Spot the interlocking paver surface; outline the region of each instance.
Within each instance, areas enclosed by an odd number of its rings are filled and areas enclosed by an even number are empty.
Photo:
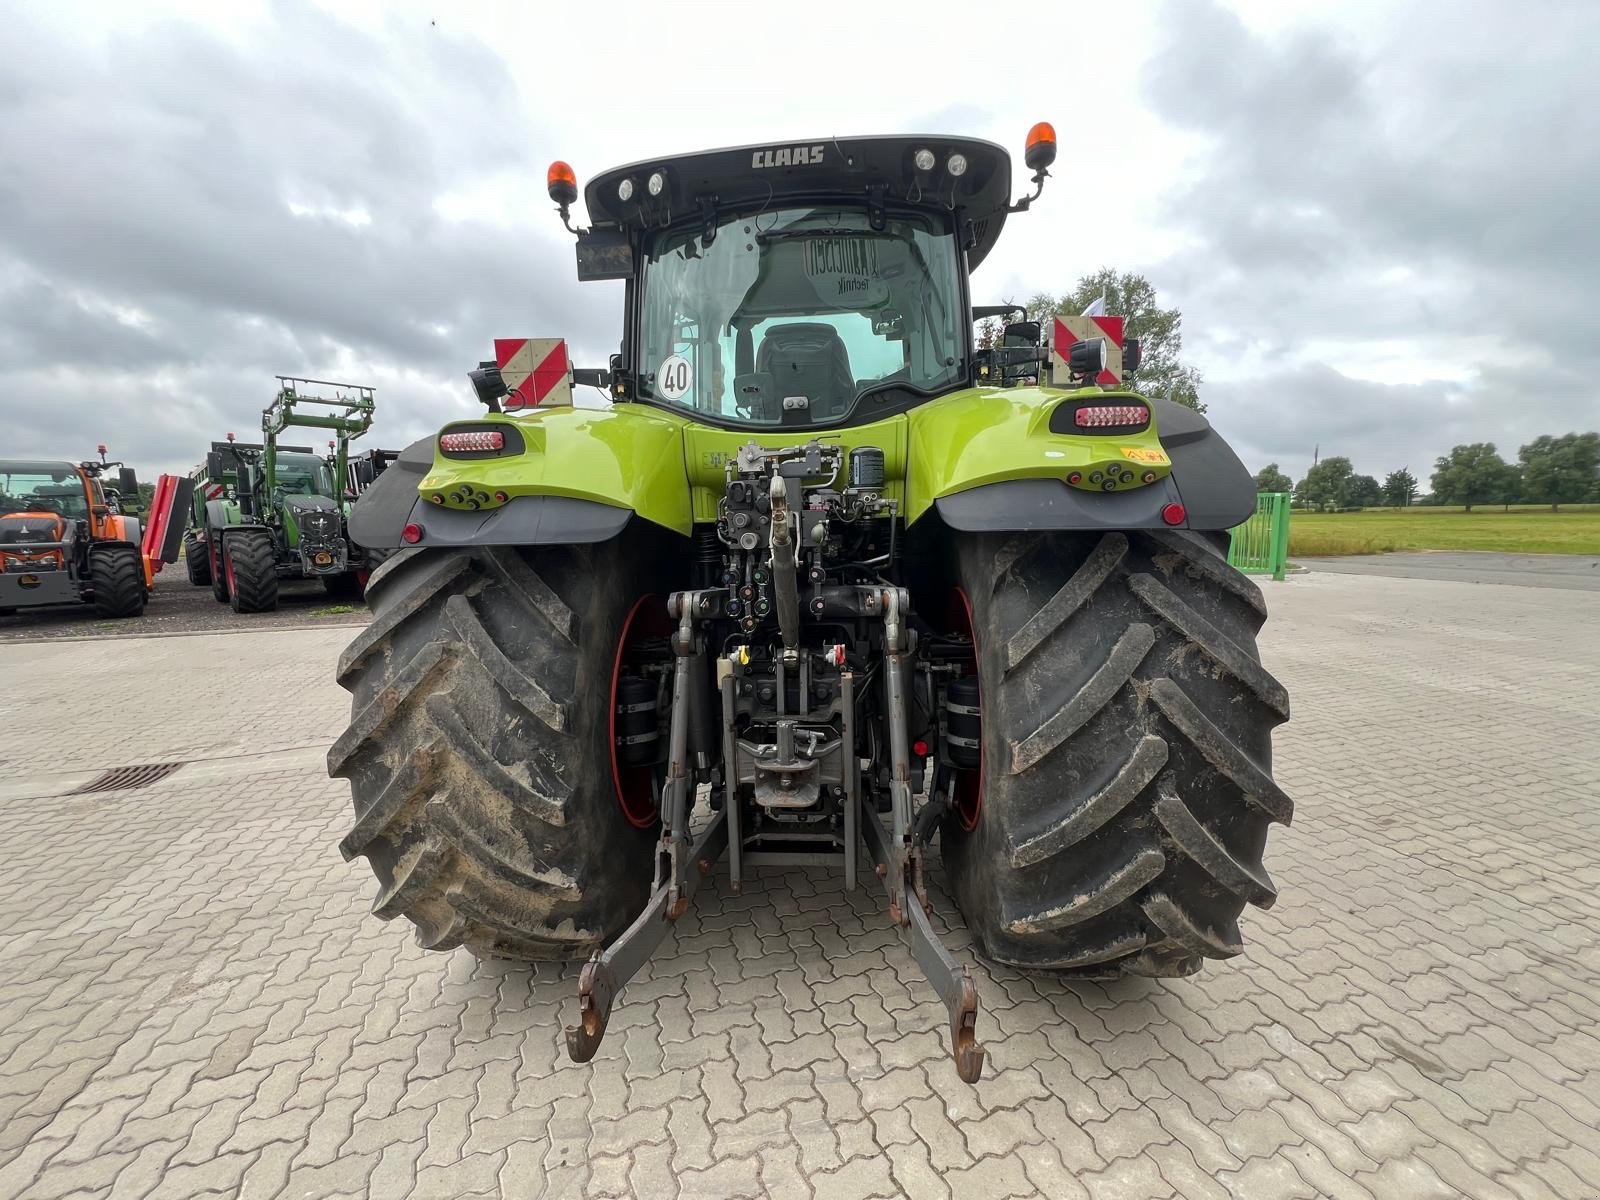
[[[940,1032],[942,1011],[868,889],[847,895],[826,871],[767,876],[738,897],[707,890],[647,971],[624,992],[595,1063],[567,1063],[560,1028],[574,1016],[574,972],[428,954],[367,912],[376,883],[334,849],[348,819],[346,786],[323,778],[322,753],[347,711],[330,669],[348,629],[0,646],[0,1197],[245,1195],[810,1196],[1589,1196],[1600,1190],[1600,606],[1590,593],[1317,574],[1272,587],[1263,655],[1294,694],[1295,718],[1276,740],[1279,778],[1300,803],[1293,828],[1276,832],[1267,858],[1282,893],[1274,910],[1246,913],[1247,955],[1188,980],[1072,985],[979,965],[988,1074],[972,1089],[957,1082]],[[97,797],[65,794],[106,767],[180,759],[190,764],[154,787]],[[91,718],[89,696],[112,699],[112,720]],[[244,685],[257,696],[225,709],[224,689]]]

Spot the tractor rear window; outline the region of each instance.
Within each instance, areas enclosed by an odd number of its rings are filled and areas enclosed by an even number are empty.
[[[920,215],[891,216],[874,231],[865,212],[830,208],[792,208],[724,221],[709,243],[700,230],[663,234],[649,252],[644,272],[638,374],[642,397],[685,407],[720,421],[757,426],[824,426],[846,423],[859,397],[898,384],[918,393],[935,393],[965,380],[965,340],[954,237],[939,221]]]
[[[87,519],[89,515],[84,485],[76,471],[64,466],[59,469],[44,469],[10,470],[0,462],[0,515],[27,512],[48,512],[70,519]]]

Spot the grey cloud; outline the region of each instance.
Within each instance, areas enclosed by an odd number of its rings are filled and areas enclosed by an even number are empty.
[[[1194,247],[1161,266],[1163,286],[1182,302],[1188,343],[1227,363],[1249,353],[1266,375],[1251,379],[1226,366],[1209,370],[1206,398],[1215,417],[1234,425],[1255,460],[1308,461],[1311,444],[1353,457],[1364,472],[1432,458],[1462,440],[1496,440],[1507,453],[1536,433],[1600,426],[1600,407],[1587,377],[1600,369],[1600,344],[1591,333],[1600,298],[1600,229],[1591,216],[1600,187],[1600,78],[1591,67],[1600,43],[1600,10],[1584,5],[1525,5],[1507,38],[1502,6],[1454,4],[1409,5],[1357,40],[1309,25],[1265,36],[1214,4],[1181,3],[1168,8],[1164,43],[1146,67],[1146,94],[1159,117],[1199,138],[1203,146],[1186,185],[1168,192],[1168,215],[1191,234]],[[1400,345],[1460,381],[1390,386],[1346,377],[1362,364],[1304,365],[1303,347],[1311,341]]]
[[[612,290],[578,287],[570,243],[552,218],[536,169],[539,132],[520,117],[506,63],[481,43],[448,36],[427,23],[393,21],[377,40],[304,5],[284,4],[260,37],[238,47],[191,26],[168,22],[112,41],[103,55],[12,18],[0,35],[0,409],[19,452],[77,454],[83,428],[118,429],[159,467],[187,466],[223,427],[251,428],[279,373],[395,380],[381,391],[377,440],[420,435],[468,397],[462,373],[489,352],[493,336],[563,334],[586,362],[613,349],[619,323]],[[527,200],[511,229],[440,217],[434,202],[456,188],[494,178]]]

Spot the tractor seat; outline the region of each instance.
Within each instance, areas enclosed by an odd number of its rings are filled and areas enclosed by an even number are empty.
[[[764,334],[756,355],[756,371],[770,374],[774,385],[767,401],[767,411],[759,415],[766,420],[777,420],[786,425],[820,424],[843,414],[854,400],[855,386],[847,351],[838,331],[829,324],[797,322],[773,327]],[[805,408],[784,408],[784,397],[805,396],[809,403]]]

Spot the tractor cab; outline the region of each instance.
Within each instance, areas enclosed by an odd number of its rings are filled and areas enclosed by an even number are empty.
[[[836,428],[872,421],[973,383],[967,274],[993,249],[1011,205],[1010,157],[1000,147],[976,139],[882,137],[737,148],[639,163],[605,172],[587,184],[585,199],[595,225],[578,235],[579,278],[625,276],[633,290],[613,392],[729,427]],[[1041,183],[1048,157],[1031,155]]]
[[[978,382],[967,277],[994,247],[1008,214],[1025,210],[1037,196],[1055,152],[1054,132],[1042,123],[1030,134],[1027,157],[1036,191],[1013,204],[1010,156],[999,146],[973,138],[878,137],[751,146],[646,161],[606,171],[589,182],[584,195],[592,226],[576,231],[579,280],[622,279],[629,283],[622,346],[607,372],[579,372],[576,382],[606,385],[614,399],[636,400],[716,427],[835,430],[876,421]],[[571,168],[559,161],[550,168],[549,189],[566,223],[579,191]],[[500,374],[484,370],[473,379],[491,409],[511,389]]]
[[[95,509],[106,507],[97,481],[83,474],[79,468],[68,462],[5,460],[0,461],[0,545],[0,563],[5,571],[65,570],[65,550],[70,534],[81,528],[86,535]]]
[[[104,616],[134,616],[142,611],[160,561],[145,547],[141,522],[128,510],[139,493],[135,473],[123,463],[106,461],[106,446],[100,445],[99,459],[80,462],[33,460],[0,460],[0,609],[35,608],[91,601]],[[118,487],[107,487],[101,476],[118,467]]]

